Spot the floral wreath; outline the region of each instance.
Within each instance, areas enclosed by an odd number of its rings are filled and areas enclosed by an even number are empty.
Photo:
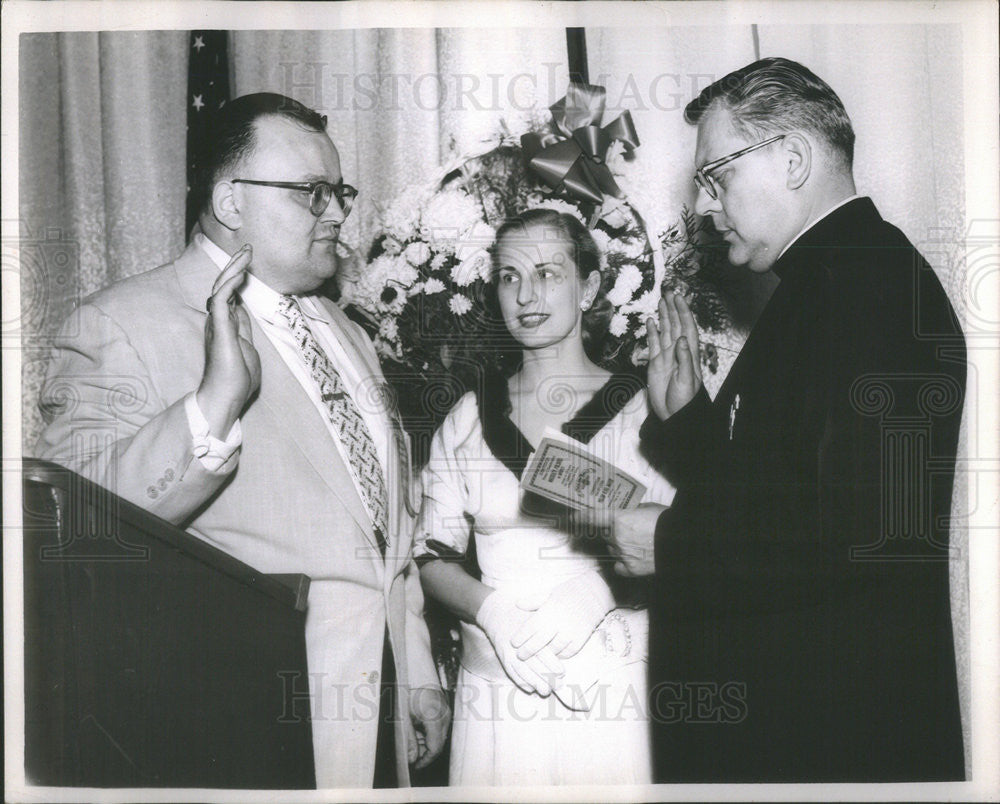
[[[539,207],[573,215],[586,224],[602,254],[602,291],[614,308],[599,363],[612,370],[639,370],[648,360],[645,319],[655,315],[659,299],[667,289],[687,296],[703,336],[700,359],[708,374],[717,371],[719,348],[710,335],[727,331],[732,325],[721,288],[724,250],[703,222],[684,207],[678,219],[663,227],[653,227],[617,183],[626,177],[639,141],[627,111],[602,128],[605,92],[602,87],[573,83],[564,98],[551,107],[552,121],[517,138],[502,122],[500,133],[475,154],[460,156],[442,168],[432,182],[408,187],[385,207],[365,268],[342,288],[341,302],[369,330],[408,430],[432,431],[465,389],[475,387],[482,364],[495,358],[483,346],[494,342],[485,297],[491,278],[491,249],[499,223],[527,209]]]

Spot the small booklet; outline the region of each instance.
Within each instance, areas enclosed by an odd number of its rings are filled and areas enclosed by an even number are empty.
[[[647,489],[640,481],[616,466],[593,453],[584,445],[551,428],[546,428],[540,444],[530,457],[521,479],[521,489],[579,511],[631,509],[637,506]]]

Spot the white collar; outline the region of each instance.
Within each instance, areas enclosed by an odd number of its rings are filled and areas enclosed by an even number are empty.
[[[284,317],[279,318],[278,305],[283,296],[254,275],[247,273],[245,281],[239,291],[240,296],[249,309],[257,316],[271,323],[278,321],[284,322]],[[201,232],[196,232],[193,237],[194,241],[212,261],[220,271],[224,269],[231,259],[230,255]],[[323,322],[330,323],[329,315],[315,295],[295,297],[304,315]]]
[[[808,223],[797,233],[781,251],[777,259],[780,259],[788,250],[792,245],[819,222],[827,217],[841,207],[852,201],[864,197],[859,194],[854,194],[842,200]]]

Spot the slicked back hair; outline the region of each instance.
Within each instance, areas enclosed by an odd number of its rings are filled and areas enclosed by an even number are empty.
[[[846,168],[850,169],[853,162],[855,136],[851,122],[842,102],[830,86],[801,64],[784,58],[765,58],[737,70],[708,86],[686,106],[684,115],[686,122],[696,125],[710,108],[716,106],[729,112],[735,131],[749,140],[760,139],[795,130],[805,130],[815,135],[828,145],[833,154],[840,157]]]
[[[310,130],[321,132],[325,131],[327,118],[293,99],[279,94],[266,92],[245,95],[228,102],[220,111],[207,145],[197,156],[196,167],[191,190],[193,208],[202,213],[207,211],[211,203],[212,190],[219,179],[253,152],[256,142],[255,123],[262,118],[270,116],[282,117]]]

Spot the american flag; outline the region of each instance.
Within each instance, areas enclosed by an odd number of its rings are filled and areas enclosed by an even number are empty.
[[[188,80],[187,149],[187,177],[188,195],[186,219],[186,234],[190,232],[199,214],[192,201],[191,190],[194,173],[216,114],[230,98],[230,69],[228,51],[228,33],[224,31],[190,31]]]

